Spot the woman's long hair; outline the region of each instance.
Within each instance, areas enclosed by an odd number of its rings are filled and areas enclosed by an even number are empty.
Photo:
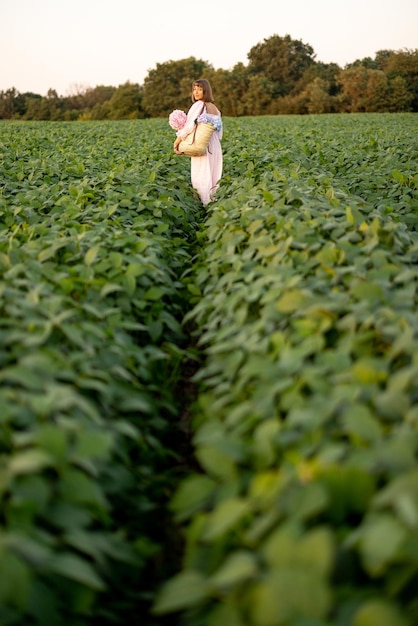
[[[203,98],[204,102],[213,102],[214,99],[211,86],[208,80],[204,79],[198,79],[192,82],[192,100],[193,104],[196,100],[194,99],[193,92],[193,87],[194,85],[198,85],[202,87],[203,91]]]

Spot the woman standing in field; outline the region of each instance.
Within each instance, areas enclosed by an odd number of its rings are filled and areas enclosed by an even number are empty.
[[[212,134],[206,154],[202,156],[191,157],[191,179],[192,187],[196,189],[203,204],[205,206],[212,200],[219,186],[219,181],[222,174],[223,159],[221,143],[222,135],[222,126],[221,113],[213,102],[213,96],[210,84],[206,79],[197,79],[192,86],[192,104],[187,114],[185,125],[176,133],[177,137],[174,143],[174,151],[179,154],[178,147],[180,143],[187,135],[193,131],[195,120],[203,113],[210,115],[216,129]]]

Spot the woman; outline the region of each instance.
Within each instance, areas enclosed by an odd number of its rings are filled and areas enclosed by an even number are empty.
[[[195,120],[200,114],[205,113],[216,116],[216,124],[217,130],[212,134],[206,155],[197,157],[191,157],[191,181],[192,185],[197,191],[204,206],[214,199],[214,195],[219,187],[218,183],[222,174],[223,158],[221,145],[222,131],[221,113],[213,102],[212,90],[209,82],[205,79],[197,79],[192,86],[192,105],[187,114],[187,119],[184,127],[177,131],[177,137],[174,143],[174,151],[178,154],[182,154],[177,150],[180,143],[187,135],[193,131]]]

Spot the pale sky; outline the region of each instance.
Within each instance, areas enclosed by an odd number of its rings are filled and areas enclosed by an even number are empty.
[[[217,69],[232,69],[236,63],[248,64],[247,55],[251,48],[274,35],[287,36],[312,46],[317,61],[338,63],[342,67],[358,59],[373,55],[380,50],[418,49],[418,0],[252,0],[211,0],[207,2],[187,0],[0,0],[0,91],[14,87],[21,93],[29,91],[44,95],[51,88],[64,95],[98,85],[119,86],[127,81],[142,84],[149,71],[161,63],[193,57],[207,62]]]

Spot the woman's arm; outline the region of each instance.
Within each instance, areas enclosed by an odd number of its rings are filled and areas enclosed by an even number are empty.
[[[197,100],[190,108],[187,114],[186,122],[182,129],[178,130],[176,134],[177,136],[173,146],[175,152],[177,152],[177,148],[180,143],[192,132],[194,128],[195,120],[199,115],[202,109],[203,102]]]

